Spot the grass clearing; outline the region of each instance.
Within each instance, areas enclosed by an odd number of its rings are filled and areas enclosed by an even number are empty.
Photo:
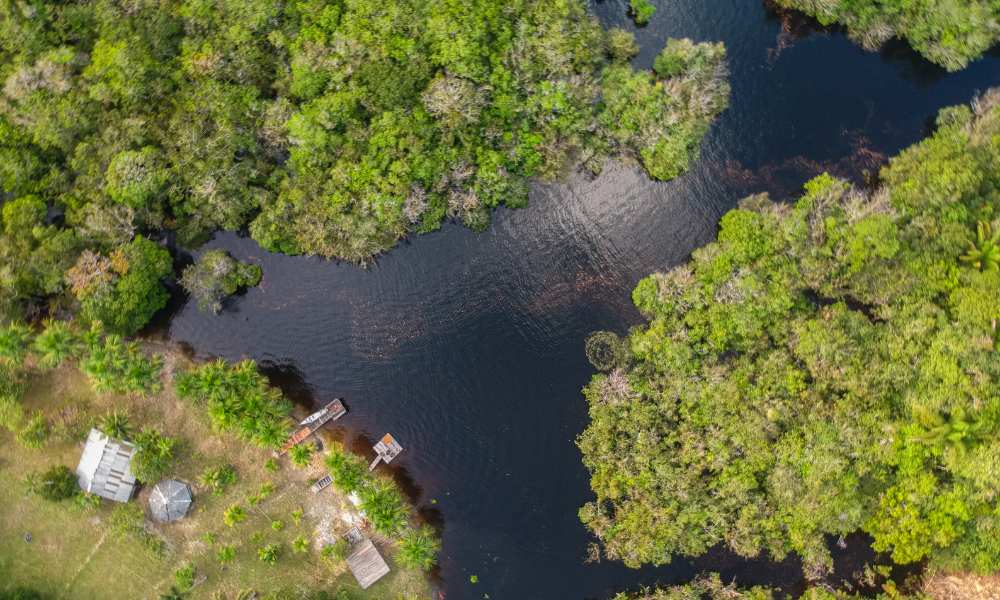
[[[399,569],[391,557],[395,547],[390,540],[374,539],[393,571],[368,590],[362,591],[343,562],[332,562],[319,556],[322,546],[346,534],[358,519],[355,511],[331,486],[317,494],[309,490],[309,481],[327,474],[321,463],[325,451],[315,453],[310,466],[300,471],[292,467],[287,457],[277,459],[280,469],[272,473],[263,468],[273,453],[245,443],[232,434],[215,434],[204,408],[178,401],[169,380],[162,393],[142,398],[93,393],[87,376],[65,363],[50,373],[32,370],[31,383],[23,404],[26,411],[43,410],[55,432],[43,450],[24,450],[7,430],[0,430],[0,582],[2,587],[21,585],[34,588],[54,599],[95,600],[154,598],[175,584],[173,573],[190,562],[196,565],[195,582],[207,576],[207,580],[191,592],[190,599],[210,598],[216,590],[233,597],[238,589],[253,588],[261,593],[346,590],[356,600],[428,595],[429,585],[421,572]],[[62,464],[75,470],[82,450],[82,440],[93,424],[114,408],[127,410],[134,428],[150,426],[180,440],[174,478],[190,485],[195,499],[186,517],[168,524],[152,517],[147,503],[152,486],[143,486],[132,500],[143,509],[150,531],[167,544],[165,557],[150,556],[132,541],[121,542],[109,531],[108,519],[116,503],[106,500],[95,510],[83,510],[66,501],[51,504],[35,494],[26,498],[26,476]],[[204,471],[231,463],[239,481],[226,487],[221,498],[199,482]],[[162,352],[166,359],[165,372],[182,372],[191,367],[190,361],[168,347],[148,343],[145,352]],[[223,511],[237,503],[247,511],[247,520],[231,528],[223,522]],[[283,549],[272,567],[259,561],[257,550],[276,543]],[[223,570],[217,548],[235,544],[236,559]],[[246,497],[260,494],[261,486],[271,482],[276,492],[251,507]],[[307,552],[294,552],[294,542],[301,535],[309,541]],[[303,515],[297,526],[292,514],[301,509]],[[280,520],[285,526],[277,532],[270,523]],[[214,545],[203,539],[209,532],[215,539]],[[23,540],[27,532],[34,537],[29,544]]]

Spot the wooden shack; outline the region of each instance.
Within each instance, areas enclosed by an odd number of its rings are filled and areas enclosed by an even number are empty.
[[[370,538],[359,544],[347,558],[346,562],[362,589],[367,589],[382,577],[389,573],[390,569]]]
[[[97,429],[92,428],[87,439],[76,473],[80,487],[85,491],[107,499],[119,502],[128,502],[134,491],[137,482],[130,470],[130,462],[136,451],[134,445],[125,441],[114,441]]]

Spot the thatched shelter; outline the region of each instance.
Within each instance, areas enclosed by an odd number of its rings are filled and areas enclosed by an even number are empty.
[[[149,503],[153,515],[164,521],[174,521],[184,516],[191,505],[193,500],[189,486],[176,480],[169,480],[158,483],[150,494]]]

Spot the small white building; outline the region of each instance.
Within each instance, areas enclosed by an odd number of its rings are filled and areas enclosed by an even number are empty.
[[[107,499],[119,502],[128,502],[134,491],[137,482],[130,470],[130,462],[136,451],[135,445],[125,441],[113,441],[99,430],[92,428],[88,437],[76,472],[80,487],[85,491]]]

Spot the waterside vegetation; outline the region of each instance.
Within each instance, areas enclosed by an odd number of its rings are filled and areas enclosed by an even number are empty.
[[[578,439],[597,499],[580,509],[580,518],[598,538],[593,552],[636,566],[669,562],[673,554],[696,556],[719,543],[748,558],[764,553],[778,559],[797,552],[809,577],[819,578],[833,567],[826,539],[863,531],[898,564],[927,560],[932,568],[988,574],[1000,570],[1000,436],[1000,364],[997,360],[1000,314],[997,232],[1000,203],[1000,92],[990,91],[970,105],[940,110],[935,134],[888,161],[876,189],[863,190],[824,174],[807,183],[798,201],[777,204],[764,195],[751,196],[722,218],[717,241],[695,251],[689,263],[640,281],[632,297],[649,321],[622,338],[604,331],[588,339],[587,354],[602,372],[585,389],[592,423]]]
[[[847,35],[869,51],[876,51],[886,42],[894,38],[905,38],[911,46],[929,60],[951,71],[963,70],[970,62],[977,59],[1000,39],[1000,5],[995,2],[971,2],[967,0],[938,0],[934,2],[912,2],[908,0],[769,0],[781,8],[799,10],[816,18],[824,25],[839,24],[847,27]]]

